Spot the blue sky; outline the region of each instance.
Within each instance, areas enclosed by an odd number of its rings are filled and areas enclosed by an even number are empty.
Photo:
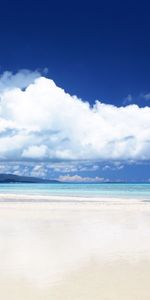
[[[9,172],[46,177],[61,178],[65,180],[88,180],[95,177],[97,181],[118,180],[132,181],[137,180],[148,181],[150,177],[149,170],[149,142],[150,134],[149,127],[150,112],[149,108],[150,98],[150,41],[149,37],[150,27],[149,11],[150,7],[149,1],[94,1],[90,2],[50,1],[27,1],[23,4],[19,1],[6,1],[1,4],[0,19],[0,36],[1,40],[0,55],[0,86],[1,100],[0,119],[1,159],[0,172]],[[105,105],[95,104],[96,99]],[[118,108],[122,106],[124,110]]]

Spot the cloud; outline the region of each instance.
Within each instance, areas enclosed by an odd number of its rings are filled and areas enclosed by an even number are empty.
[[[127,105],[131,103],[133,100],[133,98],[131,94],[128,94],[127,97],[126,96],[123,102],[123,105]]]
[[[24,150],[22,154],[22,157],[31,158],[41,159],[45,157],[47,152],[48,151],[47,146],[43,145],[38,145],[40,146],[31,146],[27,149]]]
[[[146,100],[150,100],[150,93],[146,93],[148,94],[143,95],[143,98]]]
[[[139,160],[150,159],[150,107],[141,108],[134,104],[123,107],[118,107],[96,101],[92,108],[87,101],[85,102],[75,96],[72,96],[56,85],[53,80],[40,76],[37,72],[21,71],[17,74],[5,73],[1,76],[0,81],[0,157],[1,161],[68,161],[66,160],[77,161],[132,160]]]
[[[113,164],[103,166],[102,169],[103,171],[112,170],[112,171],[121,170],[124,168],[124,165],[120,164],[120,162],[116,162],[118,161],[114,162],[113,163]]]
[[[1,162],[0,165],[0,174],[2,173],[19,175],[26,176],[30,176],[46,178],[53,177],[53,174],[47,166],[47,164],[42,163],[36,164],[33,162]]]
[[[88,183],[92,183],[96,182],[94,183],[104,182],[108,182],[108,179],[106,179],[98,177],[84,177],[77,175],[69,176],[71,175],[66,175],[62,176],[63,175],[59,176],[58,180],[62,181],[63,182],[72,182],[81,183],[79,182]]]
[[[4,162],[0,162],[0,173],[11,173],[19,175],[30,176],[40,177],[47,178],[58,178],[61,174],[65,175],[66,174],[80,174],[83,172],[89,173],[97,171],[100,167],[96,165],[94,165],[92,161],[91,164],[84,162],[83,163],[76,161],[72,162],[68,161],[62,162],[40,162],[24,161],[18,162],[16,161],[10,162],[2,161]]]
[[[41,76],[39,72],[38,71],[34,71],[32,72],[28,70],[24,69],[22,70],[21,70],[15,74],[9,71],[5,71],[0,77],[0,91],[2,91],[16,88],[25,89],[29,84],[33,83],[35,79]]]

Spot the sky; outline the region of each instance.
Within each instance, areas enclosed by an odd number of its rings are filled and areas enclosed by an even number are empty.
[[[12,1],[5,0],[1,2],[0,18],[0,167],[0,173],[9,173],[59,179],[63,181],[76,182],[139,181],[150,181],[149,167],[150,163],[150,42],[149,36],[150,30],[150,20],[149,15],[150,5],[149,1],[61,1],[31,1],[21,2],[16,0]]]

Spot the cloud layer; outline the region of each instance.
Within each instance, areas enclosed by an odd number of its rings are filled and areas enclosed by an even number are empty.
[[[85,183],[96,183],[105,182],[109,182],[109,180],[107,179],[102,178],[97,176],[98,177],[84,177],[77,175],[71,175],[73,176],[67,175],[60,175],[58,179],[62,182],[70,182]]]
[[[21,71],[14,75],[9,72],[5,72],[0,79],[0,157],[1,161],[7,160],[12,161],[41,160],[39,161],[68,160],[129,160],[127,159],[140,160],[150,160],[150,107],[141,108],[134,104],[123,107],[118,107],[106,104],[96,101],[92,108],[88,103],[83,101],[75,96],[71,96],[55,84],[53,80],[41,76],[38,72]]]

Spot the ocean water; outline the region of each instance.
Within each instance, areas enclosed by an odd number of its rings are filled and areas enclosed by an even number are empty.
[[[52,184],[16,184],[0,184],[0,194],[16,194],[26,195],[55,196],[61,196],[88,197],[117,198],[133,198],[146,200],[150,200],[150,183],[143,184],[137,183],[111,183],[89,184],[74,184],[70,183]]]

